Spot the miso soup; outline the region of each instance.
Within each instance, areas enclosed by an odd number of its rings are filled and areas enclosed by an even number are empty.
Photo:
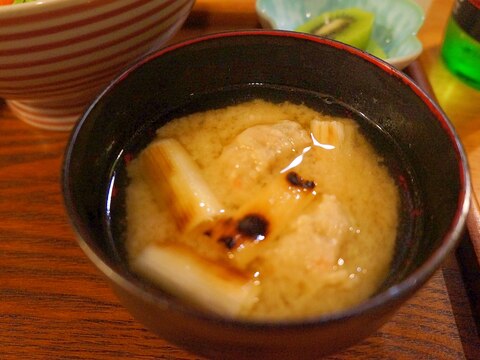
[[[228,106],[194,113],[174,119],[158,129],[155,139],[127,166],[129,180],[125,200],[126,218],[125,249],[132,270],[187,303],[225,316],[257,320],[285,320],[305,318],[340,311],[360,303],[375,293],[388,274],[392,262],[399,225],[400,193],[381,157],[360,129],[357,122],[348,117],[330,116],[303,104],[255,99]]]

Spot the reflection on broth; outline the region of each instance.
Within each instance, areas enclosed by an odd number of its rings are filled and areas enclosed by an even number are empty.
[[[399,194],[394,182],[379,156],[359,130],[356,122],[350,119],[324,115],[306,106],[287,102],[273,103],[258,99],[219,109],[200,112],[175,119],[158,129],[156,138],[128,167],[129,183],[126,193],[127,230],[125,244],[131,268],[137,273],[192,305],[227,316],[260,320],[280,320],[304,318],[342,310],[360,303],[375,292],[387,275],[394,251],[399,219]]]

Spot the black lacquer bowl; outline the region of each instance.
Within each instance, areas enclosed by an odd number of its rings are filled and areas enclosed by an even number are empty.
[[[409,78],[389,65],[360,51],[336,42],[297,33],[274,31],[245,31],[211,35],[168,47],[144,59],[119,76],[90,106],[74,129],[66,151],[63,172],[63,189],[66,207],[82,248],[95,265],[103,272],[121,301],[136,319],[165,339],[189,350],[213,358],[311,358],[331,353],[351,345],[368,336],[388,320],[404,301],[423,285],[441,264],[448,253],[454,249],[462,233],[469,205],[470,183],[465,154],[451,124],[436,104]],[[289,100],[306,104],[331,113],[350,113],[359,121],[364,132],[383,156],[402,193],[402,216],[395,256],[389,276],[378,292],[366,301],[348,311],[294,322],[258,323],[227,319],[192,309],[133,275],[127,267],[123,246],[124,215],[122,190],[126,183],[125,163],[153,138],[155,129],[176,116],[234,103],[254,97],[263,97],[273,101]]]

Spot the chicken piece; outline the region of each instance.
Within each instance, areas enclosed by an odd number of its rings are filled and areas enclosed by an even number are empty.
[[[322,201],[311,210],[299,216],[291,227],[293,230],[280,238],[278,243],[273,252],[271,259],[278,264],[290,268],[305,269],[310,271],[331,272],[339,260],[341,246],[352,234],[352,223],[340,203],[334,195],[323,195]]]
[[[320,202],[312,204],[303,214],[292,220],[288,230],[265,250],[258,262],[252,264],[251,269],[258,272],[258,278],[261,283],[261,291],[258,302],[253,312],[275,318],[276,313],[282,313],[287,318],[295,318],[313,315],[318,316],[319,308],[315,303],[327,292],[332,291],[336,292],[340,289],[347,291],[352,283],[349,279],[349,272],[342,264],[341,256],[344,244],[354,239],[354,233],[352,223],[348,214],[334,195],[323,195]],[[271,297],[281,299],[275,312],[264,306],[265,300]],[[326,303],[324,308],[321,304],[322,312],[335,308],[334,304]]]
[[[236,137],[233,142],[226,146],[218,159],[219,167],[224,173],[223,179],[229,182],[233,191],[238,193],[245,191],[247,196],[252,188],[258,183],[260,177],[270,175],[275,171],[279,171],[301,153],[304,148],[310,144],[311,139],[308,133],[296,122],[286,120],[276,124],[270,125],[259,125],[253,126],[245,130]]]

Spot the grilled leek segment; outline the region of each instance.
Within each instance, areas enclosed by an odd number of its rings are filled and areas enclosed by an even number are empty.
[[[162,201],[166,201],[171,210],[178,229],[182,232],[187,232],[199,224],[210,220],[223,212],[221,203],[217,199],[203,178],[199,168],[182,145],[176,139],[169,138],[156,141],[145,149],[140,157],[141,165],[144,170],[145,177],[155,197]]]
[[[326,121],[316,120],[312,120],[310,124],[311,132],[315,142],[317,142],[316,145],[330,149],[348,147],[353,145],[355,134],[354,125],[345,121],[331,120]]]
[[[144,249],[132,264],[134,270],[171,293],[197,306],[214,311],[222,315],[234,317],[251,308],[257,300],[259,289],[258,282],[253,277],[227,265],[204,259],[188,248],[179,244],[161,245],[151,244]]]

